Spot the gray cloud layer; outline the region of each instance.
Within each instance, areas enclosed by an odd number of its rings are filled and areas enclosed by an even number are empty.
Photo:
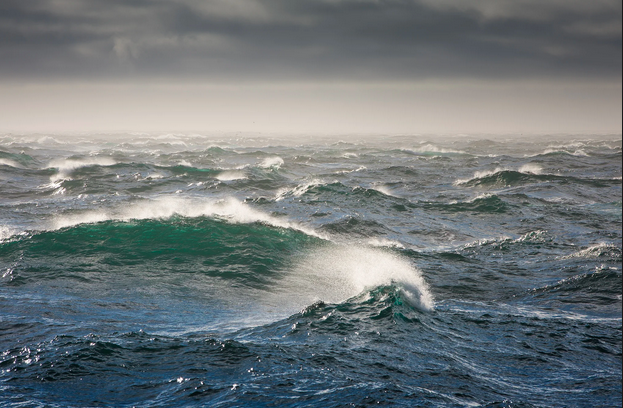
[[[346,0],[31,0],[3,0],[0,4],[0,79],[133,79],[140,78],[268,81],[277,80],[415,80],[424,78],[571,79],[621,81],[621,0],[615,0]]]

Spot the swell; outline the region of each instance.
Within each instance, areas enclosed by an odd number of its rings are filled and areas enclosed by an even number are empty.
[[[565,303],[598,305],[612,305],[620,302],[616,295],[620,295],[622,289],[621,278],[621,271],[610,269],[606,269],[593,272],[579,274],[560,280],[554,284],[534,289],[531,292],[535,297],[549,299],[555,298],[558,302]]]
[[[394,209],[400,211],[417,208],[453,213],[458,212],[505,213],[512,207],[497,195],[493,194],[482,195],[471,200],[447,203],[441,202],[422,202],[414,203],[407,199],[394,196],[386,186],[376,186],[368,188],[360,186],[350,187],[338,181],[327,183],[320,181],[312,181],[308,183],[299,184],[296,188],[282,190],[277,196],[277,201],[292,197],[298,197],[305,198],[311,201],[339,201],[341,196],[344,199],[358,200],[367,199],[371,204],[378,205],[385,201]],[[349,217],[345,220],[339,221],[336,227],[340,233],[354,231],[350,226],[359,222],[353,217]],[[378,233],[385,228],[381,224],[373,228]],[[379,224],[372,221],[362,221],[363,224]],[[333,231],[333,226],[329,225],[324,227]],[[344,224],[344,228],[337,226]]]
[[[418,205],[420,207],[429,210],[436,210],[451,213],[469,212],[480,213],[505,213],[512,207],[498,196],[493,194],[476,197],[475,199],[468,201],[449,203],[437,202],[425,202]]]
[[[210,186],[235,183],[235,190],[255,189],[273,190],[279,188],[286,179],[279,171],[280,163],[273,158],[266,159],[267,163],[259,163],[255,166],[247,165],[229,168],[222,168],[210,163],[208,167],[194,166],[189,163],[174,164],[169,166],[144,162],[116,162],[109,158],[92,158],[90,159],[69,159],[58,162],[57,167],[51,167],[45,170],[50,182],[42,186],[54,194],[64,193],[83,194],[105,194],[110,192],[137,194],[162,191],[174,191],[192,186]]]
[[[344,200],[351,200],[366,204],[375,205],[384,202],[391,204],[405,206],[410,206],[410,201],[393,195],[387,185],[392,183],[388,183],[381,185],[374,185],[367,187],[356,185],[353,187],[346,185],[339,181],[327,182],[320,180],[311,180],[290,188],[283,188],[278,191],[276,199],[278,201],[291,198],[299,198],[311,202],[333,202],[338,203]]]
[[[512,170],[496,170],[498,171],[486,173],[485,175],[475,175],[472,179],[459,180],[454,184],[470,187],[503,187],[516,186],[534,183],[553,182],[565,184],[579,184],[594,187],[603,188],[621,184],[621,181],[616,179],[582,178],[571,176],[563,176],[548,174],[537,174]]]
[[[36,166],[40,163],[36,159],[29,155],[24,153],[12,153],[0,150],[0,169],[3,166],[21,169]]]

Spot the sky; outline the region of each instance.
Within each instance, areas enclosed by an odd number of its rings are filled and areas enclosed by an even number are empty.
[[[1,0],[0,5],[0,130],[7,132],[154,131],[216,131],[320,133],[507,133],[622,133],[622,8],[620,0],[124,0]]]

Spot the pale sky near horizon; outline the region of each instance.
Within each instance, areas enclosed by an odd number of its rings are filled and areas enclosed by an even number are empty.
[[[621,93],[621,2],[613,0],[578,1],[574,0],[219,0],[29,0],[3,0],[0,9],[0,132],[122,131],[239,131],[321,133],[621,133],[622,112]]]

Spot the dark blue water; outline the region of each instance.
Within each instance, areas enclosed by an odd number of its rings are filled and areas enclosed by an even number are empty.
[[[343,407],[351,406],[444,407],[617,407],[622,405],[621,376],[621,136],[533,137],[288,137],[172,134],[76,135],[4,135],[0,137],[0,407],[160,406]]]

